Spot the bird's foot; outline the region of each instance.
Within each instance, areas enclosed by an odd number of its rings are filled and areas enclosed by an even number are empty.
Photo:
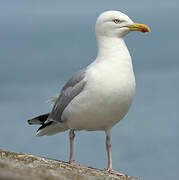
[[[106,171],[111,174],[118,175],[116,176],[126,177],[126,175],[113,170],[112,168],[107,168]]]
[[[82,167],[87,168],[87,167],[79,163],[74,160],[73,160],[69,162],[71,165],[78,166]]]

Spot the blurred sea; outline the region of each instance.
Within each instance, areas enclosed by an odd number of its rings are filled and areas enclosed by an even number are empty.
[[[32,117],[51,110],[50,104],[46,103],[48,98],[57,94],[71,75],[94,60],[96,55],[96,46],[94,29],[94,25],[97,17],[101,12],[111,9],[118,9],[127,14],[135,21],[149,25],[152,31],[150,34],[135,33],[130,33],[126,38],[126,42],[131,53],[137,84],[136,96],[132,107],[126,117],[112,129],[112,145],[113,165],[115,169],[133,176],[144,178],[146,180],[155,179],[160,180],[177,179],[178,166],[177,165],[179,144],[177,138],[179,135],[177,128],[178,124],[177,118],[179,114],[178,110],[179,104],[179,65],[178,36],[179,26],[177,22],[179,2],[175,0],[171,2],[160,0],[156,2],[152,1],[137,1],[138,3],[132,2],[128,0],[125,3],[112,0],[111,2],[101,0],[97,1],[84,2],[81,0],[73,2],[69,1],[54,1],[40,0],[27,2],[18,0],[13,2],[8,0],[0,2],[0,75],[0,109],[1,114],[0,139],[0,148],[12,151],[19,151],[42,156],[68,161],[69,146],[68,143],[68,132],[49,137],[35,137],[36,127],[28,126],[26,120]],[[77,160],[86,165],[102,169],[106,167],[105,137],[103,132],[88,132],[82,131],[77,133],[75,144],[75,155]]]

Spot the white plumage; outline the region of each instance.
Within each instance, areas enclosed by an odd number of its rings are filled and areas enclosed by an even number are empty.
[[[108,157],[108,166],[107,171],[114,174],[121,175],[112,170],[112,162],[110,148],[110,134],[111,128],[125,116],[131,106],[135,93],[135,80],[131,58],[131,57],[123,39],[123,37],[131,31],[149,32],[149,29],[146,25],[134,23],[128,16],[118,11],[108,11],[101,14],[97,20],[96,25],[96,35],[98,47],[98,52],[97,57],[93,63],[72,77],[62,90],[58,97],[51,100],[55,102],[52,111],[49,115],[42,115],[40,120],[39,117],[29,120],[29,123],[33,124],[33,122],[41,122],[42,126],[37,133],[38,136],[46,135],[50,135],[70,129],[70,163],[75,163],[73,156],[73,147],[74,131],[77,130],[90,130],[88,131],[103,130],[106,132],[106,145]]]
[[[87,69],[86,73],[86,77],[87,84],[83,91],[71,101],[71,102],[66,108],[63,113],[62,118],[68,119],[66,122],[70,129],[79,130],[85,129],[88,130],[107,130],[111,128],[115,124],[122,119],[127,112],[132,102],[135,92],[135,80],[132,65],[131,58],[123,40],[121,39],[111,39],[107,38],[106,42],[101,51],[105,51],[105,49],[111,49],[111,54],[108,54],[108,57],[103,57],[100,52],[94,63],[91,64]],[[104,39],[107,37],[103,37]]]

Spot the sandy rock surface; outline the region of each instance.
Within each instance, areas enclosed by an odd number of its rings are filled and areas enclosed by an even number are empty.
[[[34,156],[23,153],[19,153],[9,152],[4,150],[0,150],[0,180],[139,180],[139,179],[132,177],[127,176],[125,177],[120,177],[106,173],[107,172],[97,169],[89,168],[77,167],[69,164],[65,162]]]

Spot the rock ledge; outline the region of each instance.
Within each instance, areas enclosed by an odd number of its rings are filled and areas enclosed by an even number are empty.
[[[139,180],[139,179],[127,176],[125,177],[120,177],[106,173],[107,172],[97,169],[89,168],[77,167],[69,164],[65,162],[39,157],[33,155],[29,155],[24,153],[20,153],[10,152],[3,150],[0,149],[0,180],[55,180]]]

